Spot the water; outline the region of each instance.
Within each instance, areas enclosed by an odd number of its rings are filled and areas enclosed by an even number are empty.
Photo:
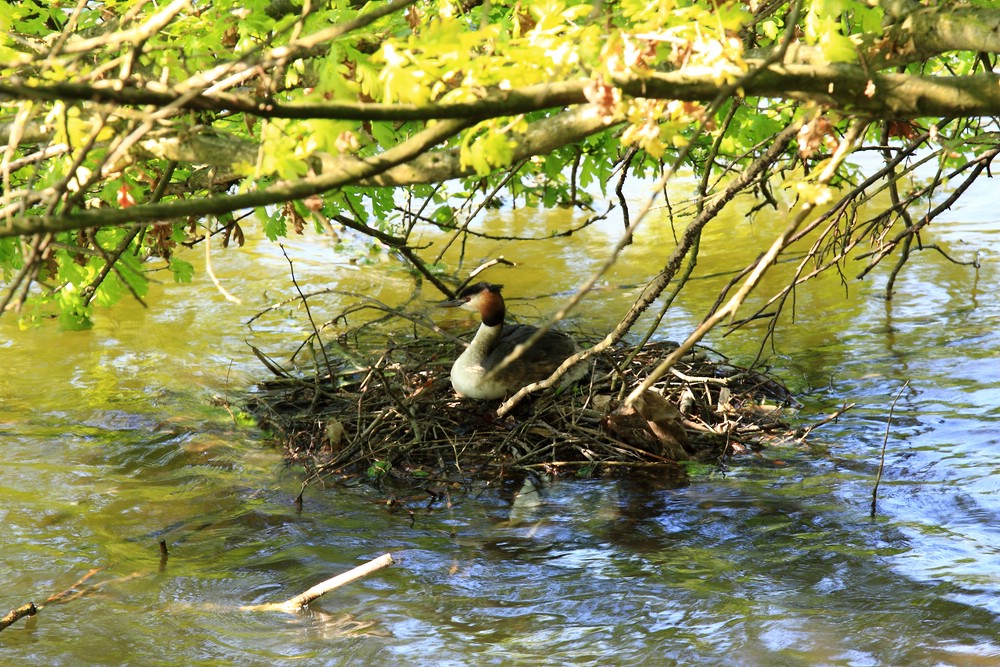
[[[216,268],[244,305],[227,304],[205,280],[192,290],[161,285],[149,311],[130,305],[99,313],[94,331],[66,334],[48,326],[21,334],[12,318],[0,319],[0,444],[0,612],[65,591],[95,569],[80,587],[99,586],[79,598],[55,603],[0,633],[3,661],[58,665],[491,664],[982,665],[1000,662],[1000,478],[997,461],[1000,406],[996,223],[981,203],[992,197],[985,185],[968,206],[933,228],[933,240],[962,258],[983,251],[981,271],[949,264],[934,252],[921,253],[902,274],[894,301],[879,299],[884,277],[851,284],[849,302],[837,280],[799,291],[794,322],[781,326],[768,362],[803,393],[803,416],[812,421],[850,401],[859,405],[803,443],[787,442],[675,488],[648,479],[559,481],[514,508],[490,489],[446,503],[386,507],[384,494],[366,486],[311,488],[297,511],[301,474],[223,404],[266,373],[249,351],[247,340],[287,364],[287,351],[310,330],[300,310],[289,305],[247,327],[242,324],[257,310],[294,294],[284,281],[286,260],[270,245],[216,254]],[[527,318],[553,309],[616,237],[616,221],[573,239],[575,252],[557,255],[562,240],[533,251],[515,242],[487,241],[471,246],[467,266],[501,253],[526,267],[489,274],[514,298],[545,280],[547,300],[509,299],[511,310]],[[411,275],[355,266],[324,248],[293,240],[287,245],[304,289],[349,289],[396,305],[411,296]],[[572,324],[599,329],[625,312],[650,268],[662,266],[672,234],[655,220]],[[240,611],[242,605],[279,601],[387,551],[400,563],[323,597],[301,615]],[[727,276],[701,279],[664,325],[662,336],[679,339],[702,314]],[[498,233],[537,233],[553,222],[531,212],[506,212],[493,223]],[[759,328],[709,341],[739,362],[754,359]],[[740,251],[727,238],[739,220],[720,221],[703,244],[719,261]],[[897,393],[875,519],[868,516],[889,410]],[[315,303],[314,317],[323,322],[347,302],[331,296]],[[440,297],[425,287],[410,308],[448,320],[425,304]],[[773,231],[765,219],[746,234],[768,240]]]

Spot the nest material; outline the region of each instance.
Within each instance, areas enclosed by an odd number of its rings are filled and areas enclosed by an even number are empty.
[[[437,339],[415,339],[385,350],[368,367],[310,379],[283,378],[263,383],[249,404],[252,412],[283,441],[288,458],[322,479],[332,475],[426,484],[502,478],[531,471],[583,475],[620,474],[638,468],[653,468],[656,474],[683,476],[682,461],[710,462],[761,447],[767,439],[789,431],[780,413],[795,400],[781,383],[764,373],[734,366],[720,356],[701,349],[684,359],[631,409],[622,408],[622,398],[677,345],[669,343],[649,344],[640,349],[620,347],[596,356],[588,376],[571,390],[528,398],[502,419],[495,414],[499,402],[458,399],[450,386],[449,367],[459,351],[455,344]]]

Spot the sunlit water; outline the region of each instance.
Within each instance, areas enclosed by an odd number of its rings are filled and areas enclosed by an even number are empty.
[[[216,254],[216,267],[243,305],[228,304],[208,285],[157,288],[150,310],[127,304],[99,313],[94,331],[62,334],[49,325],[22,334],[11,317],[0,318],[0,446],[0,612],[62,592],[97,568],[76,590],[99,584],[80,598],[53,603],[0,634],[3,664],[85,665],[482,664],[986,665],[1000,663],[1000,435],[998,221],[987,182],[978,195],[933,230],[933,240],[965,260],[981,250],[983,269],[952,266],[931,250],[913,258],[889,304],[879,297],[885,271],[851,286],[848,300],[837,282],[798,294],[794,321],[781,326],[770,362],[803,397],[802,418],[813,422],[848,401],[859,405],[803,443],[786,443],[675,488],[649,481],[561,481],[542,489],[538,500],[513,508],[490,491],[444,504],[389,510],[379,491],[367,487],[310,489],[301,512],[294,505],[301,478],[255,430],[238,426],[222,406],[266,374],[245,340],[288,364],[287,353],[310,329],[302,311],[291,304],[247,327],[245,321],[264,306],[294,295],[280,251],[268,245]],[[510,300],[511,309],[527,317],[550,312],[615,242],[619,222],[611,220],[573,239],[573,251],[533,250],[514,243],[482,240],[471,248],[466,268],[501,253],[525,266],[490,271],[513,298],[546,284],[547,300]],[[414,278],[404,271],[353,265],[330,249],[294,239],[287,244],[304,291],[333,286],[399,304],[410,296]],[[651,269],[663,265],[672,235],[666,223],[654,221],[571,324],[599,331],[625,311]],[[328,595],[300,615],[240,611],[242,605],[286,599],[315,583],[388,551],[401,562]],[[703,243],[720,262],[770,240],[774,230],[764,220],[734,233],[722,220]],[[679,303],[659,335],[680,339],[704,313],[725,275]],[[566,221],[557,214],[502,212],[489,226],[496,234],[532,234]],[[759,328],[709,341],[738,361],[754,359]],[[887,453],[875,520],[868,517],[883,439]],[[315,305],[319,322],[346,303],[331,296]],[[412,309],[439,317],[426,303],[440,297],[425,286]],[[886,418],[898,394],[887,436]]]

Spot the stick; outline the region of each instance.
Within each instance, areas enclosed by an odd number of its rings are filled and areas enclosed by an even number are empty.
[[[24,616],[32,616],[38,611],[33,602],[30,602],[12,610],[2,618],[0,618],[0,631],[11,625]]]
[[[329,579],[282,603],[270,603],[240,607],[244,611],[280,611],[288,613],[296,613],[311,602],[326,593],[388,566],[395,562],[390,553],[385,554],[349,571]]]
[[[516,266],[516,264],[507,259],[502,255],[497,257],[482,264],[472,271],[466,279],[455,291],[455,296],[478,275],[487,269],[498,264],[503,264],[509,266]]]
[[[894,410],[895,406],[901,395],[908,385],[908,379],[900,389],[893,401],[890,407],[881,453],[880,460],[875,483],[872,494],[871,511],[870,516],[873,520],[876,514],[877,494],[883,472],[886,449]]]

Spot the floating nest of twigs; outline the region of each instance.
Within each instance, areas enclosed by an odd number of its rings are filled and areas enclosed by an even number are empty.
[[[344,369],[309,379],[283,377],[260,384],[249,408],[281,440],[289,460],[303,464],[312,479],[367,479],[384,484],[417,485],[427,489],[475,480],[516,479],[532,472],[554,475],[601,476],[630,474],[638,469],[668,479],[682,479],[688,463],[722,463],[727,456],[758,450],[769,440],[789,433],[782,413],[795,402],[786,387],[763,372],[735,366],[716,353],[701,348],[681,361],[631,409],[622,408],[622,399],[677,345],[669,343],[648,344],[640,349],[618,347],[594,358],[590,374],[570,391],[528,397],[502,418],[497,417],[498,401],[458,400],[449,383],[450,364],[459,351],[455,343],[438,337],[401,342],[373,357],[367,367]]]

